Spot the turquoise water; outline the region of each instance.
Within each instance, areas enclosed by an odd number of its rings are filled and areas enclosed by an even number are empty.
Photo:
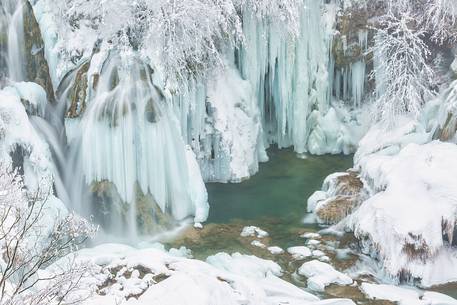
[[[352,156],[310,156],[305,159],[298,158],[292,150],[280,150],[271,147],[268,151],[270,161],[260,165],[259,172],[248,180],[238,184],[227,184],[211,183],[207,184],[210,206],[208,223],[227,223],[236,219],[253,220],[266,217],[280,219],[300,225],[305,214],[307,198],[315,191],[320,189],[326,176],[337,171],[344,171],[352,166]]]

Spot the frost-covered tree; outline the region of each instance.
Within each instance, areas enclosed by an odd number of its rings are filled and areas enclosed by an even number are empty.
[[[454,0],[425,0],[423,5],[424,13],[422,16],[422,22],[425,29],[431,34],[431,38],[436,42],[440,44],[447,42],[457,42],[457,2]]]
[[[379,119],[390,124],[394,122],[397,116],[406,113],[418,114],[425,100],[433,95],[431,88],[434,73],[428,63],[430,52],[424,40],[425,31],[416,28],[416,22],[409,6],[406,5],[402,7],[398,6],[393,9],[389,9],[386,14],[380,20],[380,26],[377,30],[375,37],[375,44],[372,50],[375,57],[375,66],[374,73],[377,89],[377,99],[376,103],[378,110],[376,114]]]
[[[434,64],[438,61],[432,57],[430,46],[434,43],[440,45],[454,41],[457,37],[456,16],[457,3],[452,0],[366,0],[365,3],[381,15],[375,19],[375,44],[372,49],[374,56],[375,68],[372,75],[376,81],[376,102],[377,110],[376,114],[379,119],[390,123],[394,122],[397,115],[408,113],[418,114],[426,100],[433,96],[434,78]]]
[[[48,209],[50,197],[50,189],[43,185],[31,195],[26,189],[19,175],[0,164],[0,304],[11,305],[16,305],[75,304],[87,295],[87,290],[82,294],[82,281],[91,271],[89,265],[79,264],[73,259],[62,259],[66,255],[75,250],[90,236],[95,233],[96,228],[86,220],[72,214],[56,219],[49,215]],[[52,265],[50,269],[45,269]],[[56,263],[61,258],[60,262]]]
[[[243,14],[249,12],[269,22],[282,23],[287,32],[296,37],[300,30],[300,6],[304,5],[304,0],[145,0],[131,1],[121,0],[99,1],[75,0],[61,0],[51,6],[55,11],[53,15],[62,17],[58,22],[63,44],[60,46],[64,52],[70,50],[69,59],[76,63],[82,58],[84,52],[91,52],[98,49],[79,50],[81,39],[87,46],[88,41],[96,41],[111,50],[116,49],[128,52],[136,51],[154,66],[159,66],[165,69],[164,74],[167,78],[180,79],[202,75],[210,69],[223,64],[224,53],[231,47],[241,45],[244,40],[242,25]]]

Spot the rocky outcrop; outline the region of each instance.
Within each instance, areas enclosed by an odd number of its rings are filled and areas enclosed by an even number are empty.
[[[323,185],[322,191],[315,192],[308,200],[308,211],[314,212],[319,222],[325,224],[335,224],[339,222],[354,211],[362,202],[365,197],[364,185],[357,172],[351,171],[333,174],[326,178]]]
[[[456,137],[457,131],[457,116],[451,113],[449,113],[447,117],[446,121],[444,125],[439,131],[439,133],[438,138],[442,141],[450,141],[454,138]]]
[[[83,113],[86,107],[86,98],[88,86],[88,79],[87,74],[90,66],[90,62],[87,62],[80,66],[76,73],[74,83],[72,87],[69,92],[70,106],[66,114],[66,118],[75,118],[80,117]]]
[[[24,21],[24,34],[25,46],[26,66],[27,80],[41,85],[46,91],[48,100],[53,104],[55,101],[55,96],[47,62],[45,58],[44,49],[44,44],[39,26],[33,12],[33,9],[28,1],[24,1],[24,7],[23,13]]]
[[[368,12],[365,8],[353,7],[342,12],[342,14],[337,17],[337,23],[336,25],[337,33],[334,38],[333,42],[332,51],[335,62],[335,67],[340,68],[345,67],[365,57],[364,51],[360,44],[360,35],[361,31],[368,31],[368,20],[369,16]]]

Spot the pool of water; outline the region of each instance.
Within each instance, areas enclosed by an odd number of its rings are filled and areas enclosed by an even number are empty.
[[[259,172],[248,180],[238,184],[229,184],[211,183],[207,184],[210,206],[208,223],[227,223],[236,219],[249,220],[254,220],[265,217],[274,218],[298,225],[302,225],[302,220],[305,214],[307,198],[315,191],[321,188],[322,183],[326,176],[334,172],[346,170],[352,166],[352,156],[337,155],[333,156],[310,156],[305,159],[301,159],[291,150],[280,150],[276,148],[272,148],[268,150],[270,161],[260,165]]]
[[[263,256],[269,252],[251,246],[247,241],[239,236],[243,227],[250,225],[258,226],[270,234],[267,246],[278,246],[285,249],[291,246],[303,245],[303,239],[299,235],[304,232],[316,231],[320,229],[316,224],[304,224],[303,219],[306,214],[306,203],[309,196],[315,191],[320,189],[324,180],[329,174],[339,171],[344,171],[352,166],[352,156],[337,155],[333,156],[310,156],[304,159],[299,158],[291,149],[280,150],[276,148],[268,149],[269,161],[260,165],[259,172],[248,180],[235,184],[207,183],[207,187],[210,205],[209,217],[202,231],[190,230],[172,242],[170,246],[179,246],[184,245],[191,249],[193,254],[197,258],[202,259],[219,252],[238,252]]]

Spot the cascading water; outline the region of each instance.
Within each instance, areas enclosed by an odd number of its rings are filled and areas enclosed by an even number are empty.
[[[0,15],[2,19],[0,22],[0,37],[4,37],[0,41],[0,61],[5,69],[0,68],[0,80],[2,77],[14,82],[23,81],[26,79],[25,73],[24,56],[24,36],[23,13],[23,5],[22,1],[12,0],[2,0],[0,7],[1,8]]]
[[[119,198],[110,202],[109,213],[118,216],[118,220],[107,220],[111,232],[116,231],[114,227],[120,228],[119,232],[127,232],[130,237],[138,236],[137,224],[141,222],[143,231],[155,230],[149,226],[156,226],[164,215],[170,215],[177,220],[181,220],[191,215],[195,215],[195,221],[205,221],[207,211],[206,192],[202,182],[198,184],[199,175],[198,168],[191,166],[189,160],[191,152],[187,151],[180,132],[177,118],[174,113],[152,81],[151,69],[134,57],[124,57],[118,54],[111,54],[101,69],[96,87],[87,98],[87,106],[81,118],[67,118],[67,128],[78,131],[71,132],[76,135],[71,144],[72,150],[76,150],[85,180],[85,184],[91,188],[93,193],[103,193],[102,188],[110,188],[110,197]]]

